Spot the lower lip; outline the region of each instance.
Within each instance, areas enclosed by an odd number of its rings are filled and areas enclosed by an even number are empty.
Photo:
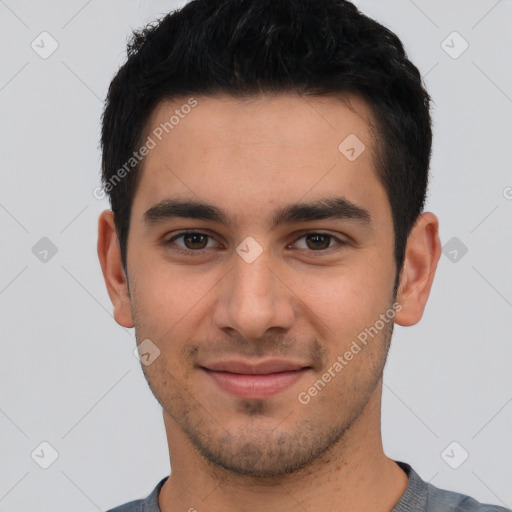
[[[280,392],[291,386],[303,377],[309,368],[304,368],[299,370],[259,375],[238,374],[220,371],[204,370],[222,389],[240,398],[253,399],[262,399],[271,396]]]

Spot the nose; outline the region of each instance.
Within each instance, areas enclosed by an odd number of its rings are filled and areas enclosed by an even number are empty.
[[[218,328],[230,333],[237,331],[239,335],[249,340],[257,340],[262,338],[269,329],[276,329],[283,331],[287,331],[292,327],[297,309],[297,298],[287,283],[284,275],[280,274],[278,265],[272,263],[269,254],[264,251],[255,261],[249,263],[237,254],[233,258],[234,267],[219,284],[217,300],[214,311],[214,322]]]

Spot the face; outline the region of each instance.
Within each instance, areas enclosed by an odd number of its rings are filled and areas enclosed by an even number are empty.
[[[151,389],[162,406],[169,422],[182,431],[205,459],[235,473],[264,476],[277,475],[305,467],[344,437],[378,389],[393,327],[394,237],[390,203],[375,170],[375,141],[370,129],[371,113],[363,101],[355,97],[344,100],[329,97],[304,99],[285,94],[241,100],[223,96],[197,97],[197,105],[165,134],[158,130],[183,103],[161,103],[150,118],[147,133],[156,143],[146,158],[133,204],[127,250],[127,269],[132,313],[138,343],[145,342],[157,359],[143,368]]]

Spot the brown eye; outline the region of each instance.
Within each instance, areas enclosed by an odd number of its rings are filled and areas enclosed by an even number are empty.
[[[208,240],[208,236],[206,235],[195,233],[189,233],[182,236],[185,243],[186,248],[194,250],[195,249],[204,249],[206,246]]]
[[[328,254],[347,245],[346,241],[328,233],[314,232],[306,233],[299,237],[292,245],[301,250],[311,252],[309,253],[316,252],[322,254]]]
[[[324,234],[311,234],[306,236],[306,241],[308,248],[315,250],[321,250],[326,249],[330,246],[331,236]]]
[[[198,232],[181,232],[164,242],[166,246],[170,246],[174,251],[188,254],[199,253],[203,250],[209,249],[215,246],[213,238],[209,235]]]

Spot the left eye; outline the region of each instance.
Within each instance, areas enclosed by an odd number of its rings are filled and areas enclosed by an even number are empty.
[[[296,245],[300,240],[304,239],[303,247],[299,247],[302,249],[310,249],[315,251],[319,251],[324,250],[331,248],[331,241],[335,240],[337,243],[334,245],[343,245],[344,242],[337,238],[331,235],[323,233],[310,233],[300,236],[295,243]]]

